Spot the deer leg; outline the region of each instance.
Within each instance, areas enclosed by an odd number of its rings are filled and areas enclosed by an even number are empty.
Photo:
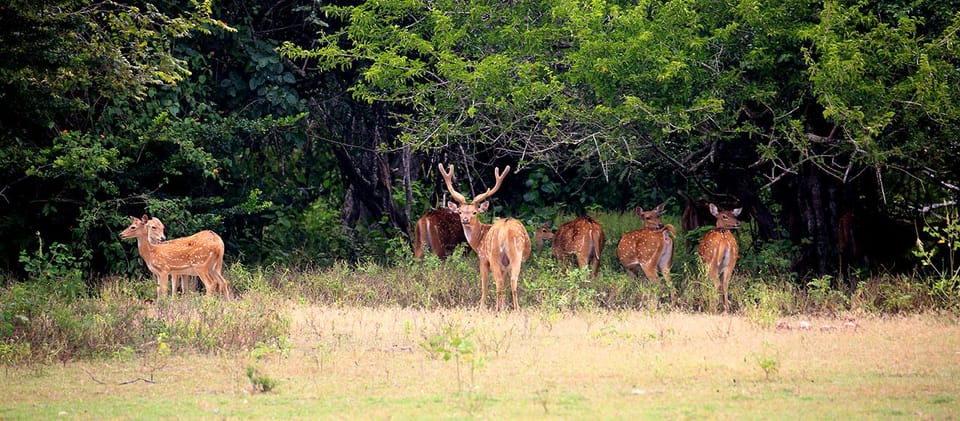
[[[485,260],[481,257],[480,262],[481,291],[481,296],[479,306],[481,309],[485,309],[485,304],[487,287],[488,283],[489,265]]]
[[[642,269],[647,279],[651,282],[655,283],[659,283],[659,279],[657,275],[656,267],[652,263],[641,265],[641,269]]]
[[[706,263],[706,269],[708,277],[714,282],[716,289],[720,295],[721,300],[724,300],[725,295],[724,291],[721,287],[721,282],[719,276],[719,269],[715,265],[710,263]]]
[[[497,296],[496,303],[497,301],[496,308],[498,312],[504,310],[506,306],[505,277],[504,268],[497,266],[494,272],[494,279],[496,286],[496,292]]]
[[[599,271],[599,260],[600,259],[594,258],[590,264],[591,270],[591,275],[592,277],[596,277]]]
[[[205,295],[212,295],[216,291],[217,287],[216,281],[211,278],[210,274],[205,271],[201,270],[197,270],[196,272],[205,288]]]
[[[510,266],[510,273],[512,294],[514,303],[514,311],[520,311],[518,296],[518,283],[519,275],[521,270],[521,266],[520,262],[516,262]]]
[[[671,262],[671,258],[670,254],[664,254],[659,261],[658,267],[663,276],[666,285],[669,290],[671,300],[673,297],[673,290],[671,278],[670,273]]]
[[[166,296],[167,294],[170,275],[165,272],[161,272],[158,278],[158,298],[162,296]]]
[[[723,287],[723,294],[724,312],[728,312],[729,308],[728,291],[730,282],[734,268],[734,265],[727,265],[723,270],[723,277],[722,281]]]
[[[216,265],[211,267],[210,272],[212,278],[217,282],[218,288],[218,293],[224,297],[230,299],[230,291],[229,286],[227,281],[220,270],[219,264]]]
[[[578,254],[577,253],[576,258],[578,264],[578,268],[581,268],[589,266],[589,255]]]

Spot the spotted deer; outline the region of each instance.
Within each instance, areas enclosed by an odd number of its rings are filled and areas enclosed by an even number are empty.
[[[179,287],[184,295],[185,294],[196,291],[198,277],[183,275],[172,276],[171,289],[172,293],[176,294]],[[150,243],[157,244],[166,241],[165,230],[165,226],[160,219],[153,217],[147,223],[148,227],[149,239]]]
[[[228,295],[227,283],[221,273],[224,245],[222,239],[212,231],[202,231],[192,236],[154,244],[151,240],[151,232],[157,233],[156,226],[151,226],[149,218],[145,215],[141,218],[131,217],[131,225],[119,234],[121,239],[136,238],[139,252],[151,272],[156,276],[158,283],[157,297],[167,295],[169,277],[181,275],[199,276],[205,287],[208,295],[218,294]],[[163,238],[160,234],[156,239]]]
[[[739,228],[740,224],[738,217],[741,212],[742,208],[738,208],[731,210],[720,210],[712,202],[709,207],[711,214],[717,218],[715,228],[706,233],[698,248],[698,252],[706,268],[707,275],[713,280],[722,298],[724,312],[729,311],[728,289],[735,265],[739,257],[737,241],[730,230]]]
[[[413,247],[414,257],[418,259],[424,258],[424,242],[431,252],[440,258],[444,258],[453,252],[457,245],[467,242],[460,221],[459,214],[450,208],[441,208],[429,211],[418,220],[415,226]]]
[[[579,267],[590,266],[593,278],[598,274],[601,255],[606,240],[604,232],[599,222],[589,216],[581,216],[560,226],[554,234],[546,223],[537,229],[534,236],[534,241],[538,244],[538,248],[542,248],[543,241],[549,239],[552,243],[553,252],[557,260],[562,262],[569,256],[574,256]]]
[[[496,308],[499,312],[507,307],[506,302],[505,282],[509,271],[514,308],[519,311],[518,284],[522,263],[528,259],[531,251],[531,241],[523,224],[515,218],[501,218],[490,224],[481,223],[477,217],[489,208],[489,202],[485,201],[500,188],[505,176],[509,173],[510,167],[505,167],[502,174],[498,168],[494,173],[496,181],[495,186],[475,197],[470,204],[465,197],[454,189],[452,182],[454,171],[452,163],[445,171],[442,164],[438,167],[453,200],[447,203],[449,208],[458,213],[465,238],[479,258],[479,269],[481,280],[481,291],[480,308],[485,307],[488,276],[492,272],[497,291]]]
[[[641,270],[649,281],[659,282],[657,270],[661,272],[667,286],[671,285],[670,269],[672,262],[674,243],[673,239],[676,235],[676,231],[672,224],[663,224],[661,218],[664,211],[664,204],[661,203],[652,210],[644,211],[641,206],[636,208],[636,213],[642,221],[641,229],[628,232],[621,239],[617,248],[617,256],[630,277],[634,279],[638,278]]]

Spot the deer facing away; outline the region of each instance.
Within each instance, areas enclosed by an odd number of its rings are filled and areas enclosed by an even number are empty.
[[[598,274],[601,255],[606,239],[601,225],[596,220],[589,216],[581,216],[562,225],[553,233],[549,228],[549,224],[545,224],[537,229],[534,236],[534,241],[540,249],[544,240],[551,240],[554,254],[557,260],[563,262],[566,257],[571,255],[575,257],[579,267],[589,266],[594,277]]]
[[[698,252],[706,268],[707,275],[713,280],[722,298],[724,312],[729,310],[728,290],[730,281],[737,261],[739,257],[737,241],[730,231],[739,227],[740,223],[737,217],[741,214],[742,207],[731,210],[721,210],[715,205],[711,203],[709,206],[711,214],[717,218],[715,228],[706,233],[698,248]]]
[[[415,226],[413,249],[415,258],[420,259],[424,258],[423,246],[425,242],[428,249],[438,257],[443,258],[452,253],[456,246],[466,241],[458,212],[449,208],[433,209],[423,215],[417,222]]]
[[[485,192],[477,196],[469,204],[463,195],[455,190],[452,184],[452,178],[454,173],[453,164],[445,171],[442,164],[438,167],[453,200],[447,206],[458,213],[464,234],[470,246],[478,256],[481,281],[481,291],[480,308],[485,306],[488,276],[492,272],[497,292],[496,309],[500,311],[506,308],[505,282],[509,274],[515,311],[519,310],[518,291],[518,282],[522,263],[528,259],[531,251],[531,244],[529,236],[524,226],[519,220],[512,218],[497,219],[492,225],[479,222],[478,216],[488,208],[489,204],[486,200],[500,188],[504,178],[509,173],[510,167],[505,167],[503,173],[495,169],[496,185]]]
[[[618,245],[617,252],[618,258],[630,277],[634,279],[638,278],[639,272],[643,272],[647,279],[651,281],[659,281],[657,270],[659,269],[668,287],[671,283],[670,270],[672,262],[674,242],[673,238],[676,234],[675,228],[670,224],[663,224],[661,218],[664,211],[664,204],[661,203],[652,210],[644,211],[641,206],[635,209],[642,222],[642,229],[627,232],[621,239]]]

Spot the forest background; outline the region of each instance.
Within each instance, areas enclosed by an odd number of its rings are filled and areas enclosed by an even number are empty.
[[[960,42],[960,3],[948,1],[596,1],[552,0],[512,2],[384,0],[342,2],[229,0],[129,2],[78,0],[36,1],[14,0],[0,6],[0,265],[6,285],[56,268],[94,285],[105,276],[143,274],[143,265],[133,249],[116,238],[131,215],[151,214],[164,220],[172,237],[210,228],[224,237],[228,264],[328,267],[339,262],[390,261],[392,249],[409,248],[411,221],[445,199],[436,164],[454,163],[464,186],[481,191],[490,185],[494,166],[515,168],[494,200],[494,214],[519,217],[529,228],[562,215],[650,208],[662,202],[677,219],[690,197],[743,208],[753,236],[742,253],[772,259],[801,286],[814,277],[848,278],[841,270],[840,221],[850,214],[859,249],[849,251],[859,274],[899,271],[952,280],[947,289],[960,294],[955,258],[958,242],[957,199],[960,182]]]

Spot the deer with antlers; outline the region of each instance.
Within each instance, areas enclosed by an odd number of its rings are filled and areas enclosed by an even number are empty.
[[[444,258],[453,252],[457,245],[467,242],[461,225],[459,214],[450,208],[442,208],[429,211],[418,220],[415,226],[413,247],[414,257],[418,259],[424,258],[424,252],[423,248],[424,242],[434,255]]]
[[[488,275],[492,272],[497,292],[496,310],[500,311],[506,308],[505,281],[509,271],[514,306],[514,310],[519,310],[518,291],[518,282],[522,263],[528,259],[531,251],[531,243],[527,231],[521,222],[514,218],[497,219],[493,224],[482,224],[478,218],[479,214],[487,210],[489,203],[485,201],[499,189],[510,169],[507,165],[502,173],[495,168],[495,185],[468,203],[465,197],[454,189],[452,182],[454,171],[452,163],[445,172],[442,163],[439,168],[448,190],[456,203],[450,201],[447,206],[458,213],[465,238],[479,258],[479,270],[481,278],[481,291],[480,308],[485,307]]]
[[[222,239],[212,231],[202,231],[191,236],[169,241],[161,241],[163,234],[156,221],[152,222],[145,214],[142,218],[131,217],[131,224],[119,236],[123,239],[137,238],[139,252],[150,270],[158,280],[158,297],[166,295],[170,276],[186,275],[199,277],[205,286],[208,295],[219,293],[228,296],[228,285],[221,273],[224,245]]]
[[[722,298],[724,312],[729,311],[728,289],[735,265],[739,257],[737,241],[731,232],[732,229],[739,228],[740,224],[738,217],[741,212],[742,208],[738,208],[731,210],[721,210],[711,202],[709,206],[711,214],[717,218],[715,228],[706,233],[698,248],[698,253],[706,267],[707,274],[714,282]]]
[[[644,211],[641,207],[637,207],[635,211],[642,221],[642,229],[627,232],[618,244],[617,252],[618,258],[628,274],[633,279],[637,279],[641,270],[649,281],[659,281],[657,270],[661,272],[667,286],[671,285],[670,270],[673,254],[673,239],[676,235],[676,229],[670,224],[663,224],[661,218],[664,211],[664,205],[662,202],[652,210]]]
[[[598,274],[601,255],[606,240],[604,232],[599,222],[589,216],[581,216],[562,225],[554,232],[550,230],[549,224],[545,223],[535,231],[534,241],[541,249],[544,240],[551,240],[554,254],[557,260],[563,262],[565,258],[571,255],[575,257],[579,267],[590,266],[593,278]]]

